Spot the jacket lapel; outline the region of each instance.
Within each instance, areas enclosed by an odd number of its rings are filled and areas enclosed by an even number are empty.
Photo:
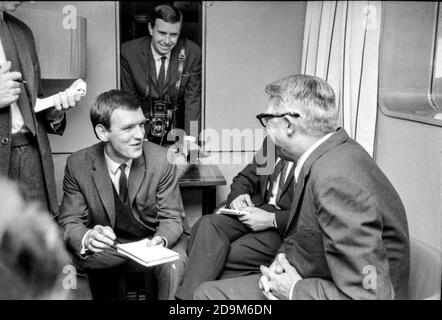
[[[291,206],[290,213],[285,233],[286,234],[292,221],[297,214],[300,203],[301,196],[303,193],[304,188],[305,180],[306,177],[304,173],[304,169],[301,169],[300,176],[299,174],[298,180],[295,184],[294,189],[294,193]]]
[[[291,182],[294,178],[294,171],[296,166],[293,164],[288,175],[282,190],[281,192],[281,196],[286,192]]]
[[[141,66],[146,74],[151,78],[151,83],[153,84],[154,88],[150,88],[151,90],[154,89],[158,92],[156,71],[155,62],[152,54],[151,45],[151,39],[146,37],[146,41],[141,42],[141,47],[139,51],[139,55],[141,60],[142,61]],[[153,93],[148,93],[151,94]]]
[[[178,44],[177,44],[172,51],[170,57],[169,66],[166,79],[165,88],[169,88],[169,84],[172,83],[174,87],[176,85],[175,84],[177,80],[178,66],[179,62],[178,60],[179,52],[181,49],[181,47],[178,48]]]
[[[103,205],[110,221],[112,228],[115,227],[115,206],[113,194],[112,184],[107,166],[104,155],[104,144],[100,142],[97,152],[93,166],[92,176],[97,190]]]
[[[180,38],[176,45],[173,49],[171,53],[168,71],[167,74],[165,88],[169,88],[169,90],[174,90],[174,88],[178,79],[179,54],[182,48],[185,48],[185,41],[181,39]],[[187,52],[185,52],[186,57],[185,57],[183,69],[183,74],[184,72],[185,65],[188,59],[187,54]]]
[[[297,215],[299,210],[300,202],[301,197],[303,193],[306,181],[309,175],[312,164],[331,149],[344,142],[348,140],[349,137],[343,128],[339,128],[332,136],[316,148],[310,155],[306,160],[303,165],[299,175],[298,180],[295,185],[295,189],[292,204],[288,221],[285,233],[286,234],[289,229],[291,223]]]
[[[35,49],[31,47],[27,38],[21,27],[20,29],[7,13],[4,14],[5,19],[8,19],[9,26],[10,31],[14,38],[20,63],[22,74],[22,78],[26,80],[29,84],[25,87],[29,97],[32,98],[30,102],[34,105],[37,97],[36,94],[38,92],[37,85],[34,73],[34,68],[33,64],[32,53],[35,52]],[[33,88],[33,90],[29,90],[29,88]]]
[[[132,206],[132,204],[141,186],[141,184],[145,175],[146,168],[145,165],[145,159],[143,155],[138,158],[133,160],[129,176],[128,183],[128,190],[129,202],[130,206]]]

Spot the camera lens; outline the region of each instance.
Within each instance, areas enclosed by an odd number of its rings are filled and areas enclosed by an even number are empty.
[[[163,127],[159,126],[155,126],[153,130],[153,134],[157,136],[161,136],[164,132],[164,131]]]

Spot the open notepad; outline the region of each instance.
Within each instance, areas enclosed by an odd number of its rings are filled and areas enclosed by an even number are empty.
[[[221,208],[219,211],[220,214],[224,214],[229,215],[239,216],[248,214],[248,212],[246,211],[236,210],[225,208]]]
[[[120,254],[124,255],[133,260],[147,267],[155,266],[156,265],[173,261],[179,259],[179,254],[174,251],[159,245],[151,247],[147,247],[148,239],[144,239],[139,241],[129,243],[121,244],[116,245],[117,250]]]

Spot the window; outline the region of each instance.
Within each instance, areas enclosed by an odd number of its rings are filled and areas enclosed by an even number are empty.
[[[440,11],[440,4],[436,2],[389,2],[383,2],[380,42],[379,63],[379,106],[385,115],[435,125],[442,126],[442,19]]]

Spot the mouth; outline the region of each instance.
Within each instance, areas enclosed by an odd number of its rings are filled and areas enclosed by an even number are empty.
[[[171,48],[171,46],[164,45],[160,45],[160,47],[164,50],[170,50]]]
[[[142,142],[137,142],[139,143],[134,143],[130,145],[131,147],[136,148],[140,148],[142,144]]]

